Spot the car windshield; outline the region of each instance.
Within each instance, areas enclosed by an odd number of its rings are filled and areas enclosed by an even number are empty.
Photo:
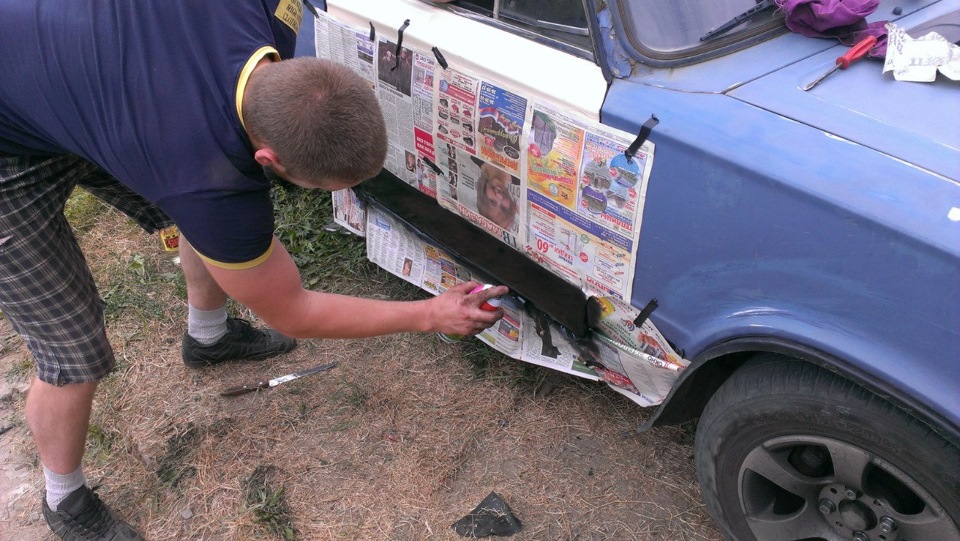
[[[663,58],[673,57],[707,47],[712,47],[711,42],[726,43],[732,35],[738,38],[755,33],[744,33],[743,30],[765,30],[783,16],[771,0],[620,0],[615,3],[622,14],[628,40],[643,54]]]

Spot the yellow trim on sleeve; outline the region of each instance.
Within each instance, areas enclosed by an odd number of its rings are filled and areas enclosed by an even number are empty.
[[[227,263],[214,260],[197,252],[198,256],[204,261],[214,266],[221,268],[232,270],[241,270],[253,268],[264,262],[272,253],[276,240],[274,239],[270,246],[264,254],[250,261],[239,263]]]
[[[275,60],[279,59],[279,53],[273,46],[261,46],[248,60],[242,69],[239,75],[236,88],[236,110],[242,126],[246,129],[243,121],[242,104],[245,88],[249,78],[253,70],[262,59],[269,55],[273,56]]]

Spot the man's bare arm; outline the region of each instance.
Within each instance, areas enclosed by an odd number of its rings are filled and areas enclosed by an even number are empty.
[[[482,311],[479,307],[486,299],[505,294],[508,290],[501,286],[469,295],[475,283],[459,285],[436,297],[420,301],[387,301],[354,297],[302,289],[299,272],[291,257],[279,241],[274,238],[274,248],[268,259],[253,268],[240,270],[226,269],[206,263],[207,269],[213,278],[228,295],[252,310],[271,327],[289,336],[300,338],[357,338],[404,332],[439,332],[461,334],[475,334],[495,323],[503,313]]]

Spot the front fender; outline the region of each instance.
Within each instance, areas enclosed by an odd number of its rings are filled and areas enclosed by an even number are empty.
[[[821,328],[794,321],[789,322],[769,316],[761,316],[750,321],[748,326],[737,328],[742,333],[734,337],[735,329],[727,329],[729,336],[708,347],[691,361],[656,412],[640,428],[641,432],[657,426],[683,423],[697,418],[715,392],[743,363],[759,353],[773,353],[815,364],[859,385],[924,422],[954,445],[960,446],[960,429],[947,418],[931,408],[915,394],[903,389],[901,382],[908,368],[902,365],[892,373],[875,373],[845,359],[827,352],[824,348],[810,345]],[[857,345],[864,354],[880,354],[873,345],[861,341]]]

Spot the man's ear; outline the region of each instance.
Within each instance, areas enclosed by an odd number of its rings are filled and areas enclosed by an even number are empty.
[[[276,170],[280,164],[279,160],[275,152],[266,146],[255,151],[254,156],[255,160],[261,165],[266,167],[270,167]]]

